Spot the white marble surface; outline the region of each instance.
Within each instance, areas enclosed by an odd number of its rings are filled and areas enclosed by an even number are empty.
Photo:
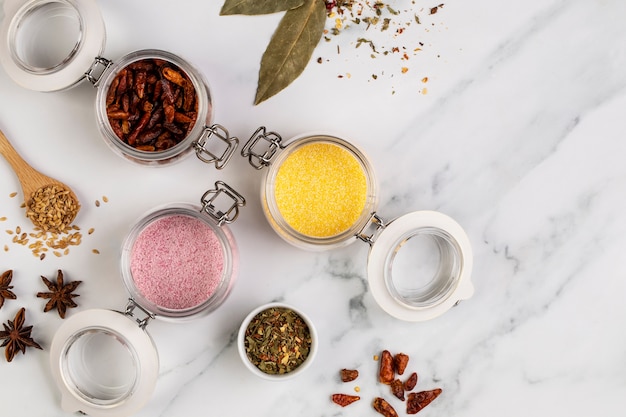
[[[263,124],[288,137],[311,131],[333,131],[363,148],[375,166],[381,187],[379,213],[387,219],[420,209],[439,210],[453,217],[465,228],[473,244],[475,296],[439,318],[423,323],[406,323],[389,317],[374,303],[366,282],[367,245],[360,243],[326,253],[308,253],[284,243],[265,222],[257,193],[261,177],[240,157],[220,173],[193,158],[162,170],[135,166],[112,154],[98,134],[94,112],[95,91],[86,83],[63,93],[38,93],[19,87],[0,68],[0,127],[31,164],[75,187],[84,205],[76,224],[96,230],[66,257],[37,260],[25,248],[12,244],[4,230],[27,224],[12,193],[20,188],[7,163],[0,163],[0,216],[7,216],[0,239],[0,270],[13,269],[16,300],[8,300],[0,311],[0,321],[7,322],[22,305],[44,351],[30,350],[10,363],[0,360],[2,416],[64,416],[48,366],[48,347],[61,321],[55,314],[42,312],[40,275],[51,276],[61,267],[69,278],[83,280],[77,307],[68,316],[92,308],[122,309],[127,297],[118,272],[119,249],[127,228],[142,213],[160,203],[196,200],[217,179],[224,179],[247,196],[248,203],[233,228],[242,256],[240,276],[232,294],[218,312],[186,325],[154,321],[148,327],[160,354],[160,375],[154,395],[138,416],[340,416],[375,415],[370,399],[383,394],[405,415],[402,404],[375,382],[376,364],[371,357],[385,348],[410,354],[410,368],[420,373],[419,389],[442,388],[444,394],[419,415],[490,416],[623,416],[626,399],[626,271],[623,252],[626,248],[626,116],[626,2],[619,0],[549,0],[538,2],[449,2],[432,17],[419,10],[437,5],[420,0],[391,2],[395,8],[420,13],[422,23],[399,41],[411,49],[423,40],[423,50],[402,61],[397,53],[372,59],[366,46],[354,47],[359,36],[391,45],[390,34],[358,26],[320,45],[302,76],[289,88],[260,106],[252,106],[260,58],[280,16],[219,17],[220,1],[111,0],[99,2],[109,35],[105,55],[112,60],[138,48],[158,48],[177,53],[195,64],[209,80],[216,104],[216,120],[242,139]],[[278,299],[304,308],[316,324],[321,347],[313,368],[289,383],[273,383],[254,378],[240,363],[233,340],[240,322],[254,306]],[[359,384],[362,401],[342,409],[330,402],[331,393],[352,391]],[[355,384],[340,384],[336,374],[342,367],[358,367],[362,374]],[[97,208],[93,202],[106,194],[110,201]]]

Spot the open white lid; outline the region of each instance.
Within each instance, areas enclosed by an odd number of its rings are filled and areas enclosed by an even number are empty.
[[[441,213],[433,211],[416,211],[402,216],[392,221],[380,231],[370,249],[367,268],[369,287],[374,298],[381,308],[391,315],[401,320],[417,322],[432,319],[444,313],[460,301],[471,297],[474,291],[470,278],[473,262],[471,244],[465,232],[459,224],[451,218]]]
[[[103,51],[105,42],[105,28],[102,16],[95,0],[4,0],[4,18],[0,24],[0,63],[11,78],[22,87],[37,91],[47,92],[61,90],[71,87],[83,79],[85,74],[93,65],[96,57],[100,56]]]
[[[50,348],[50,362],[52,375],[61,393],[61,407],[68,412],[81,412],[94,417],[123,417],[133,415],[146,404],[151,397],[158,377],[159,363],[157,351],[150,336],[134,319],[119,312],[101,309],[90,309],[74,315],[67,319],[56,332]]]

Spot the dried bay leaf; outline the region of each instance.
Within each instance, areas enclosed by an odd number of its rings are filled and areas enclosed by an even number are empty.
[[[260,103],[278,93],[294,81],[303,71],[309,62],[313,53],[323,34],[326,16],[326,8],[324,0],[305,0],[304,4],[297,8],[288,10],[281,20],[262,58],[259,74],[259,79],[255,101],[255,105]]]
[[[285,11],[299,7],[304,4],[305,0],[226,0],[221,9],[220,15],[233,15],[237,14],[246,15],[257,15],[268,14]]]

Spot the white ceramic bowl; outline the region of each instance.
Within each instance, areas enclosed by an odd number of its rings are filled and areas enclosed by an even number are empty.
[[[309,317],[299,309],[287,304],[277,302],[262,305],[251,311],[242,322],[239,330],[237,342],[238,351],[241,359],[245,366],[254,374],[266,380],[281,381],[293,378],[306,370],[313,362],[317,352],[318,340],[318,336],[315,327]],[[264,372],[251,362],[246,353],[245,342],[245,334],[249,324],[254,317],[261,312],[274,307],[285,308],[291,310],[301,317],[308,327],[311,337],[311,344],[308,356],[299,366],[290,372],[281,374],[269,374]]]

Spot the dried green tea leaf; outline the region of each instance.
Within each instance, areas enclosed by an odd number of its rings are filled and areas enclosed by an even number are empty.
[[[238,14],[245,15],[259,15],[268,14],[285,11],[299,7],[304,4],[305,0],[225,0],[219,15],[234,15]]]
[[[294,81],[303,71],[309,62],[313,53],[323,34],[326,16],[326,9],[325,2],[321,0],[306,0],[302,6],[287,11],[281,20],[262,58],[259,74],[258,86],[255,101],[255,105],[260,103],[278,93]]]

